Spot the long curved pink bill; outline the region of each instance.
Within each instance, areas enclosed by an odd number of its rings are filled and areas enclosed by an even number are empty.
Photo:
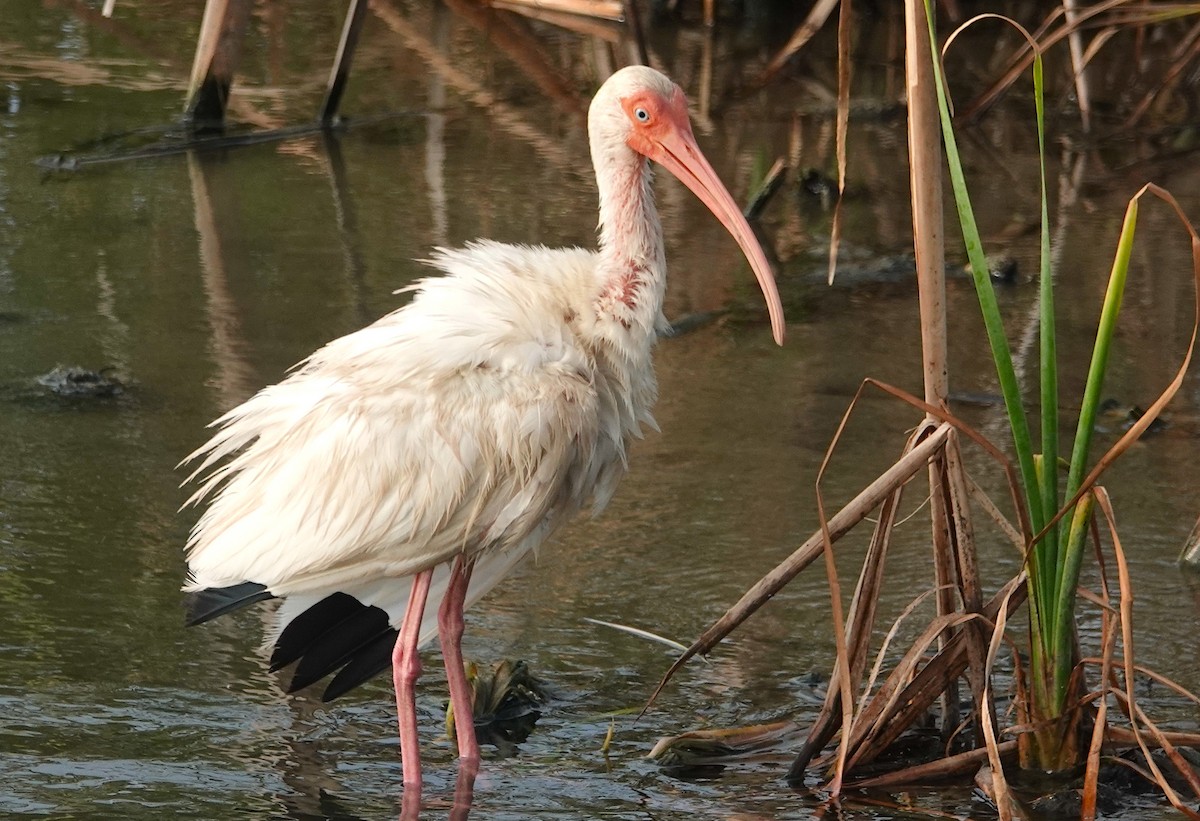
[[[686,120],[676,127],[668,130],[657,140],[656,151],[650,156],[684,183],[717,217],[738,243],[750,264],[766,300],[774,341],[782,346],[785,335],[785,322],[782,305],[771,267],[754,233],[734,200],[700,150],[691,132],[690,124]]]

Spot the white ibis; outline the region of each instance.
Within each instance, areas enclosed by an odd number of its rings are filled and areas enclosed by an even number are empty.
[[[418,282],[411,303],[318,350],[287,377],[216,420],[217,433],[191,456],[205,475],[188,504],[211,499],[188,539],[188,616],[193,625],[262,599],[281,597],[271,669],[296,663],[290,692],[334,674],[323,696],[332,699],[392,666],[405,790],[419,795],[421,777],[414,697],[421,644],[439,633],[463,766],[478,764],[471,695],[461,659],[462,612],[583,506],[604,507],[626,469],[626,448],[651,418],[657,388],[650,353],[664,325],[665,257],[647,158],[670,170],[709,207],[740,244],[766,297],[774,338],[782,344],[785,324],[770,265],[734,201],[695,144],[682,90],[654,69],[633,66],[615,73],[597,92],[588,115],[591,153],[599,191],[599,251],[506,245],[488,241],[436,252],[430,263],[445,274]],[[423,616],[427,602],[440,602],[436,624]]]

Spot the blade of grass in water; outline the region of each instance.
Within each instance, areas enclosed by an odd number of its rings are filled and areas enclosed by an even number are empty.
[[[1039,484],[1043,510],[1048,517],[1059,507],[1058,485],[1059,421],[1055,321],[1050,246],[1050,229],[1048,211],[1045,156],[1044,93],[1043,65],[1039,54],[1034,61],[1033,72],[1040,180],[1041,232],[1040,243],[1039,290],[1041,427],[1042,451],[1044,465]],[[1041,570],[1044,579],[1056,578],[1054,570],[1058,561],[1060,527],[1056,526],[1047,533],[1043,541],[1036,549],[1041,560]]]
[[[1072,498],[1079,489],[1087,470],[1087,462],[1107,366],[1110,349],[1123,299],[1136,229],[1139,202],[1136,198],[1130,201],[1123,224],[1103,306],[1079,417],[1066,487],[1066,499]],[[1055,580],[1055,622],[1053,632],[1057,645],[1055,683],[1056,699],[1064,700],[1073,662],[1069,643],[1073,634],[1075,592],[1078,582],[1084,549],[1090,504],[1081,503],[1071,518],[1065,549],[1057,568],[1058,574]]]
[[[930,4],[930,0],[924,0],[929,28],[941,122],[953,192],[973,279],[1013,437],[1017,461],[1028,503],[1032,525],[1035,531],[1041,531],[1047,519],[1036,476],[1031,439],[1021,395],[995,294],[990,281],[986,259],[971,205],[951,120]]]

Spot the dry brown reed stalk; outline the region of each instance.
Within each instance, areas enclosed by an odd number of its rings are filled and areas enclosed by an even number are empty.
[[[1066,24],[1072,28],[1067,38],[1073,77],[1083,132],[1091,132],[1091,104],[1082,37],[1076,22],[1078,15],[1078,0],[1061,0]]]
[[[849,612],[847,626],[842,628],[840,593],[832,552],[832,541],[827,539],[825,551],[837,641],[837,655],[832,679],[838,682],[838,688],[829,688],[823,713],[824,721],[815,722],[805,746],[818,750],[827,743],[838,726],[848,727],[853,723],[855,700],[854,695],[861,682],[864,671],[879,598],[882,590],[884,565],[904,488],[902,483],[883,500]],[[849,750],[849,734],[842,734],[829,791],[836,797],[845,776],[845,765]],[[825,513],[822,497],[818,486],[817,501],[823,532],[827,533]],[[789,773],[789,779],[798,780],[802,775],[803,767],[797,765],[803,756],[798,756]],[[916,431],[906,444],[905,451],[911,451],[921,433]]]
[[[943,444],[953,428],[949,423],[943,423],[929,429],[922,441],[872,482],[832,517],[828,519],[827,526],[810,536],[801,546],[755,584],[722,616],[693,642],[668,670],[648,700],[646,708],[650,707],[665,686],[680,668],[695,655],[706,653],[769,600],[824,552],[826,535],[835,542],[860,522],[897,487],[911,479]],[[826,456],[827,462],[832,452],[832,446]]]
[[[833,283],[836,269],[842,222],[842,206],[845,192],[847,157],[847,142],[852,66],[850,36],[851,26],[851,0],[841,0],[839,17],[838,40],[838,84],[836,118],[836,159],[838,174],[837,196],[832,215],[830,233],[830,245],[827,280],[829,284]]]
[[[1170,58],[1170,64],[1158,83],[1137,104],[1125,122],[1125,128],[1132,128],[1137,125],[1161,95],[1175,86],[1186,69],[1200,54],[1200,23],[1196,23],[1177,45]]]
[[[500,100],[468,71],[458,65],[399,11],[390,0],[369,0],[369,8],[406,46],[425,60],[427,66],[467,99],[484,110],[496,124],[514,136],[527,142],[537,151],[538,155],[570,173],[575,173],[578,161],[566,151],[561,142],[546,135],[545,129],[529,121],[523,113]],[[566,106],[571,104],[569,99],[552,98]],[[456,10],[456,0],[452,0],[451,9]],[[523,68],[528,68],[527,63],[517,63]],[[584,107],[579,114],[581,122],[583,117]],[[530,75],[536,82],[538,77]]]
[[[564,110],[576,114],[582,122],[587,110],[587,102],[564,77],[562,72],[545,57],[542,42],[535,37],[524,22],[508,12],[489,10],[474,0],[442,0],[449,10],[477,31],[522,70],[546,96],[559,104]],[[394,29],[395,11],[384,12],[385,6],[372,4],[372,8],[378,16],[384,17]]]
[[[946,407],[948,384],[941,134],[934,74],[929,60],[930,44],[924,2],[905,2],[905,64],[911,207],[918,286],[925,402],[937,407]],[[967,488],[957,445],[952,437],[943,453],[929,465],[932,538],[938,615],[944,616],[956,611],[961,601],[963,613],[979,613],[981,598],[975,564],[975,546],[967,499]],[[978,737],[979,717],[987,715],[983,702],[984,639],[976,624],[968,623],[962,628],[967,631],[968,669]],[[961,710],[957,679],[947,683],[941,696],[942,734],[947,740]],[[939,649],[944,648],[948,635],[938,637]]]
[[[933,783],[971,775],[990,760],[991,751],[985,748],[978,748],[936,760],[904,768],[879,775],[852,781],[845,786],[854,789],[886,788]],[[998,743],[997,750],[1000,761],[1016,760],[1018,741],[1010,740]]]
[[[822,27],[840,0],[816,0],[807,16],[788,41],[772,58],[754,83],[757,88],[769,83],[787,63]]]
[[[931,464],[930,475],[933,503],[931,507],[934,546],[936,551],[945,550],[945,556],[938,564],[945,563],[945,582],[939,576],[939,584],[949,583],[957,598],[946,597],[940,604],[945,613],[960,611],[969,614],[978,614],[982,607],[982,593],[976,557],[976,547],[969,509],[964,468],[956,437],[951,437],[939,458]],[[980,738],[981,723],[986,724],[995,720],[984,698],[989,666],[985,662],[987,642],[982,623],[974,620],[964,623],[968,655],[967,679],[973,704],[974,737]],[[942,726],[943,739],[949,741],[960,712],[958,685],[956,680],[948,683],[943,699]],[[938,645],[944,645],[947,637],[940,637]]]
[[[1098,791],[1101,756],[1108,719],[1107,683],[1112,673],[1112,663],[1116,644],[1118,615],[1111,603],[1107,570],[1102,550],[1093,525],[1093,543],[1100,574],[1100,596],[1098,601],[1101,611],[1101,627],[1100,688],[1097,695],[1092,734],[1086,759],[1081,804],[1081,821],[1093,821],[1097,814]],[[1086,662],[1080,661],[1081,668]]]
[[[1117,530],[1115,516],[1108,494],[1103,487],[1094,487],[1093,492],[1097,507],[1105,517],[1113,543],[1113,551],[1117,565],[1121,599],[1119,611],[1123,658],[1124,691],[1114,689],[1118,702],[1122,703],[1138,746],[1157,783],[1172,806],[1190,818],[1200,819],[1200,813],[1187,806],[1169,783],[1154,760],[1148,745],[1139,728],[1139,722],[1147,728],[1195,793],[1200,798],[1200,782],[1195,773],[1170,742],[1138,707],[1133,691],[1135,674],[1132,607],[1133,596],[1127,561]]]
[[[621,0],[490,0],[490,5],[500,7],[532,10],[536,12],[559,12],[614,21],[622,21],[624,12]]]
[[[982,736],[988,756],[988,773],[991,789],[991,796],[998,810],[1001,821],[1008,821],[1014,814],[1013,802],[1004,773],[1002,759],[996,734],[996,729],[991,696],[991,674],[997,654],[1004,641],[1008,611],[1008,601],[1014,592],[1010,590],[998,611],[988,648],[987,658],[982,673],[986,679],[982,693],[983,717],[981,724]]]
[[[833,549],[833,543],[821,496],[818,491],[817,503],[822,535],[822,549],[830,595],[831,610],[837,658],[842,661],[848,658],[847,638],[841,601],[841,590]],[[838,702],[841,706],[841,717],[843,726],[849,726],[853,713],[853,685],[850,666],[846,663],[836,664],[830,683],[830,689],[836,689],[839,695]],[[829,784],[829,790],[834,797],[839,795],[845,770],[845,763],[848,752],[848,738],[844,733],[836,755],[832,779]]]
[[[1072,19],[1067,19],[1066,9],[1061,5],[1051,11],[1032,35],[1042,52],[1085,27],[1100,27],[1104,29],[1103,38],[1094,38],[1080,65],[1085,67],[1098,48],[1122,27],[1141,26],[1158,22],[1173,14],[1200,13],[1200,6],[1194,3],[1175,3],[1141,4],[1134,9],[1135,0],[1106,0],[1093,6],[1078,10]],[[1033,60],[1033,52],[1027,43],[1021,42],[1002,74],[989,87],[961,109],[958,116],[967,120],[976,118],[993,105],[999,98],[1029,67]]]

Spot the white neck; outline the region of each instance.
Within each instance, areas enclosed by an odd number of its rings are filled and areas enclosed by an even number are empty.
[[[593,144],[593,159],[596,170],[600,204],[600,227],[598,277],[601,289],[597,301],[598,318],[612,322],[612,335],[627,337],[619,342],[632,347],[627,353],[643,352],[647,356],[658,327],[663,323],[662,310],[666,283],[663,239],[653,195],[652,176],[648,160],[622,144],[606,151]]]

